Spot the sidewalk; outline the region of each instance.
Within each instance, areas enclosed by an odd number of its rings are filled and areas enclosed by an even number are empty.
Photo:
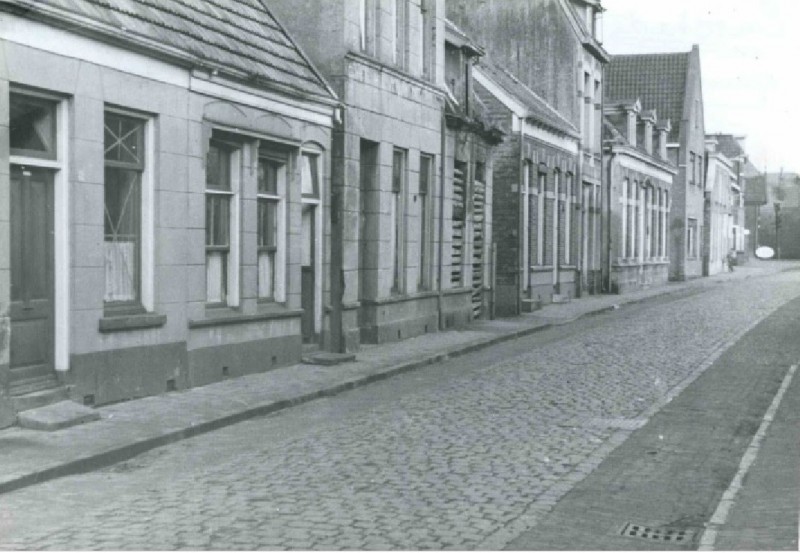
[[[0,431],[0,494],[66,475],[89,471],[128,459],[153,448],[316,399],[335,394],[557,325],[566,324],[581,317],[618,308],[624,305],[692,289],[718,286],[722,282],[763,276],[800,267],[796,262],[751,262],[733,272],[685,282],[673,283],[624,295],[593,296],[562,304],[549,305],[533,313],[514,318],[475,322],[465,329],[434,333],[396,343],[362,347],[355,361],[335,366],[300,364],[191,389],[98,408],[101,420],[53,432],[44,432],[14,427]]]

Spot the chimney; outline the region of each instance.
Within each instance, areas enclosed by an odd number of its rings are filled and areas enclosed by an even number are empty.
[[[658,137],[658,157],[665,161],[668,161],[667,144],[668,136],[671,129],[671,123],[669,119],[658,122],[656,126],[656,130]]]

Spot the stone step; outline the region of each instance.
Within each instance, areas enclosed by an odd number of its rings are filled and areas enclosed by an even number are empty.
[[[53,431],[100,419],[99,413],[93,409],[69,400],[64,400],[46,406],[19,412],[17,416],[17,421],[20,427],[36,430]]]
[[[39,379],[28,381],[11,386],[12,401],[15,411],[19,412],[44,406],[67,398],[67,392],[65,388],[59,385],[57,380],[53,377],[48,379]]]

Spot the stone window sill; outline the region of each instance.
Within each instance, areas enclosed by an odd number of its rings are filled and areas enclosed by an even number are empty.
[[[105,316],[99,320],[99,332],[104,333],[118,332],[156,328],[161,327],[165,325],[167,319],[166,315],[154,313],[140,313],[135,314],[112,316]]]
[[[190,329],[229,325],[244,324],[279,319],[301,317],[303,310],[292,310],[276,306],[270,306],[261,309],[255,314],[243,314],[226,310],[222,313],[218,314],[209,314],[206,318],[191,320],[187,323]]]

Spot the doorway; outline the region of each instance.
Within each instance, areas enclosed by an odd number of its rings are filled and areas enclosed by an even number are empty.
[[[10,311],[11,329],[10,352],[10,391],[12,395],[19,395],[51,387],[56,382],[54,366],[54,172],[49,170],[12,164],[10,184],[10,232],[11,296]]]

